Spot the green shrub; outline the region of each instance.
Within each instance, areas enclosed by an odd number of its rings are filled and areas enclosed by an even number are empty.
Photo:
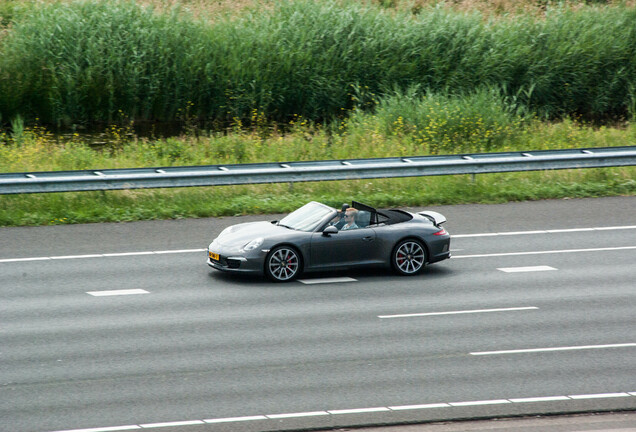
[[[370,119],[368,114],[357,112],[349,123],[348,128],[376,129],[386,136],[394,135],[414,140],[416,144],[416,153],[436,154],[440,152],[485,152],[503,148],[514,136],[521,133],[523,117],[513,112],[513,107],[505,104],[499,91],[492,88],[484,88],[469,94],[450,95],[427,93],[423,94],[415,87],[379,100],[375,115]]]

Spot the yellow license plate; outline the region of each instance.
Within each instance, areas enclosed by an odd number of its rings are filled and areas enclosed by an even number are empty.
[[[210,259],[217,261],[219,261],[219,254],[213,253],[214,252],[209,252],[209,255]]]

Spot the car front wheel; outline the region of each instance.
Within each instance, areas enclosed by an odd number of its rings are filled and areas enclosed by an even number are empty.
[[[272,250],[267,257],[265,265],[265,271],[267,276],[272,280],[276,282],[284,282],[293,280],[299,274],[301,266],[301,260],[299,255],[293,247],[281,246]]]
[[[400,243],[395,247],[392,256],[392,264],[396,272],[402,275],[414,275],[419,273],[423,269],[426,262],[426,252],[423,246],[419,241],[411,239],[400,241]]]

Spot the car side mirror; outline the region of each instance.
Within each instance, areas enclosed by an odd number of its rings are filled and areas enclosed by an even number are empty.
[[[339,233],[338,232],[338,229],[334,226],[329,226],[323,230],[323,236],[329,237],[330,235]]]

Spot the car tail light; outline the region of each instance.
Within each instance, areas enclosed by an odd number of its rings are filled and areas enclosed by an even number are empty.
[[[443,227],[441,230],[433,234],[434,235],[438,236],[447,235],[448,233]]]

